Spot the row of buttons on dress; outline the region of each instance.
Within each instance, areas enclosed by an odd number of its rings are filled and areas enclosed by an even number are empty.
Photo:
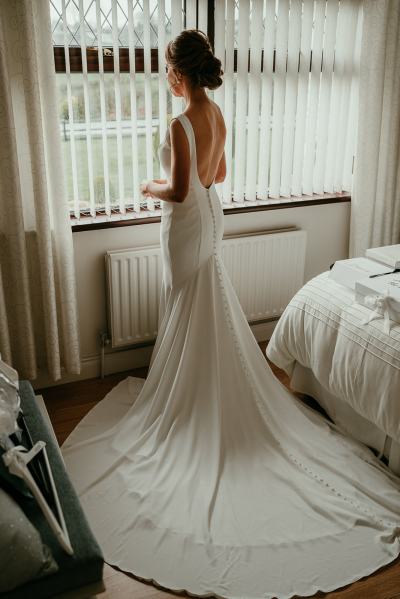
[[[216,221],[209,190],[207,188],[207,195],[213,222],[213,246],[218,276],[222,293],[225,311],[229,328],[230,328],[243,370],[248,381],[253,394],[254,399],[261,412],[264,412],[263,406],[258,402],[257,395],[252,378],[242,352],[233,324],[226,297],[225,287],[224,287],[219,253],[217,252],[216,225]],[[398,527],[395,523],[387,521],[377,517],[373,512],[353,499],[348,497],[328,482],[322,477],[300,461],[276,439],[277,442],[282,449],[292,462],[301,468],[316,480],[331,490],[337,496],[350,503],[359,510],[366,514],[376,522],[380,524],[392,527]],[[267,420],[268,415],[264,413]]]

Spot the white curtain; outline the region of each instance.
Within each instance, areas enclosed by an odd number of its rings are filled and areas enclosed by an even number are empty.
[[[400,4],[399,0],[364,0],[364,9],[360,75],[359,119],[354,177],[353,181],[350,244],[350,256],[363,256],[366,248],[400,243]]]
[[[17,369],[21,378],[34,379],[42,372],[57,380],[65,373],[80,374],[80,355],[72,237],[63,179],[63,171],[57,110],[54,66],[48,0],[0,0],[0,292],[0,350],[3,359]]]

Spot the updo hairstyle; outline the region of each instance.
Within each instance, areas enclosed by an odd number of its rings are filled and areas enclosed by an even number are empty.
[[[207,36],[203,31],[195,29],[188,29],[183,31],[177,36],[168,42],[165,52],[165,57],[167,61],[173,68],[176,71],[187,77],[190,83],[194,87],[206,87],[212,91],[222,85],[222,79],[223,71],[221,67],[222,63],[213,53],[211,45]]]

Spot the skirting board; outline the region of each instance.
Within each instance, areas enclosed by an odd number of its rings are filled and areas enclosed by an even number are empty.
[[[145,347],[127,349],[123,351],[111,352],[105,352],[105,376],[119,372],[127,371],[133,369],[148,366],[153,349],[153,344]],[[85,379],[98,378],[101,373],[101,354],[85,357],[81,360],[81,373],[78,375],[66,375],[57,381],[52,381],[46,373],[39,374],[37,378],[31,382],[34,389],[42,389]],[[270,339],[276,324],[277,319],[267,322],[252,324],[251,328],[255,337],[258,342]]]

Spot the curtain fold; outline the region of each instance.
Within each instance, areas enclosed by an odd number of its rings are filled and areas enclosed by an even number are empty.
[[[3,359],[17,369],[21,378],[34,379],[42,372],[57,380],[65,374],[80,374],[79,334],[73,247],[68,206],[64,186],[61,147],[57,109],[54,65],[48,0],[16,0],[12,2],[0,0],[0,233],[1,237],[0,250],[0,350]]]
[[[359,92],[359,112],[356,155],[353,181],[350,238],[350,256],[361,256],[370,247],[400,243],[400,2],[396,0],[364,0],[364,6]]]

